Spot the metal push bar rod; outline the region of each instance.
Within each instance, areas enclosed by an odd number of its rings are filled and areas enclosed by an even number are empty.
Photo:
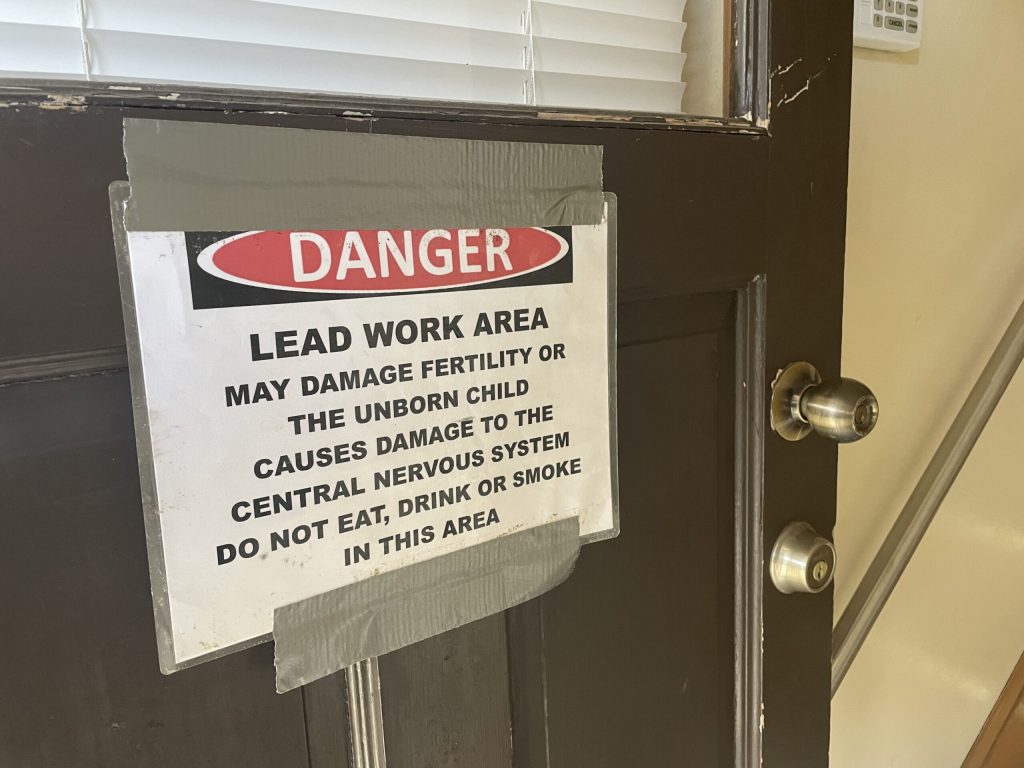
[[[909,562],[990,417],[1024,357],[1024,302],[1017,312],[881,546],[834,629],[832,649],[832,696],[836,692]]]

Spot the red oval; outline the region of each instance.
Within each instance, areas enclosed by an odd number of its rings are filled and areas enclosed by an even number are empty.
[[[504,280],[550,266],[566,255],[570,245],[561,235],[543,228],[491,228],[483,229],[279,231],[246,232],[212,244],[199,253],[198,264],[206,272],[229,281],[278,290],[341,293],[384,293],[436,290]]]

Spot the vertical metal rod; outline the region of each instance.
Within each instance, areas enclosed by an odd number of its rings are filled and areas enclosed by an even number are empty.
[[[976,442],[1024,357],[1024,302],[1017,312],[881,546],[834,629],[832,659],[832,692],[834,696],[874,624]]]
[[[734,578],[736,586],[734,610],[736,632],[735,675],[735,765],[739,768],[760,768],[762,763],[763,593],[763,478],[764,472],[763,439],[765,427],[764,397],[765,371],[765,278],[757,278],[738,294],[735,349],[737,417],[736,421],[735,488]]]
[[[386,760],[380,694],[380,684],[378,666],[376,656],[345,669],[348,699],[350,738],[353,762],[353,768],[386,768]]]

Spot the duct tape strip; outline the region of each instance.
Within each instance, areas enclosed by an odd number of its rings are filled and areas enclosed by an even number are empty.
[[[571,517],[522,531],[392,571],[275,609],[273,629],[278,692],[288,691],[366,659],[377,656],[491,615],[543,594],[569,577],[580,549],[578,517]]]
[[[124,145],[131,190],[125,221],[128,231],[209,231],[291,229],[364,229],[502,226],[509,227],[599,224],[603,215],[601,146],[463,140],[130,118],[124,120]]]

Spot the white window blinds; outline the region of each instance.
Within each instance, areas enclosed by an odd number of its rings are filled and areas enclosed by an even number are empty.
[[[229,0],[0,0],[0,76],[74,78],[111,82],[155,82],[174,85],[210,85],[278,90],[653,112],[680,112],[684,88],[684,0]]]

